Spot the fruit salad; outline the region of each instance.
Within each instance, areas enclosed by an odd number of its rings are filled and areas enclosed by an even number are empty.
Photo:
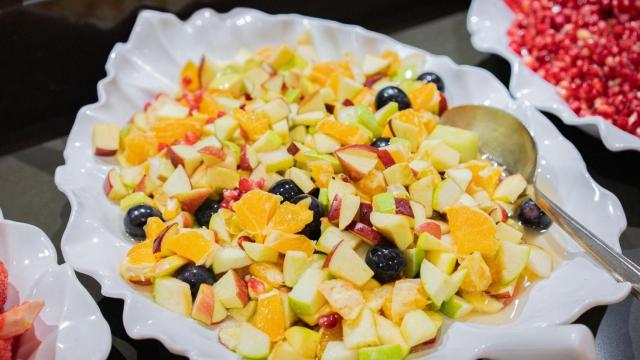
[[[122,209],[124,230],[134,240],[120,267],[121,276],[139,289],[147,289],[157,304],[209,327],[224,322],[218,329],[219,342],[245,359],[401,359],[411,353],[434,345],[444,318],[465,319],[479,313],[496,313],[509,304],[527,282],[550,274],[553,260],[544,249],[528,244],[523,225],[542,232],[552,224],[530,197],[526,180],[480,157],[476,133],[439,124],[439,116],[447,110],[444,80],[434,72],[423,72],[424,58],[418,54],[401,57],[391,50],[358,59],[350,53],[337,60],[319,60],[307,34],[296,44],[241,52],[231,61],[216,61],[204,56],[198,62],[188,61],[179,73],[180,91],[176,94],[159,94],[125,124],[99,123],[92,131],[96,156],[114,156],[119,164],[105,176],[104,193]]]
[[[2,261],[0,261],[0,360],[10,360],[14,359],[14,354],[21,335],[32,327],[33,322],[40,312],[44,305],[42,301],[25,302],[8,310],[3,313],[3,308],[7,300],[8,282],[8,273]]]

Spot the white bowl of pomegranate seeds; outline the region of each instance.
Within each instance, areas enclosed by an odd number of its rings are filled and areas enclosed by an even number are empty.
[[[500,55],[510,62],[512,72],[509,87],[512,95],[530,102],[540,109],[555,114],[567,124],[577,126],[594,136],[599,136],[610,151],[634,150],[640,151],[640,4],[631,0],[615,0],[580,6],[576,0],[474,0],[469,10],[467,21],[472,43],[476,49]]]

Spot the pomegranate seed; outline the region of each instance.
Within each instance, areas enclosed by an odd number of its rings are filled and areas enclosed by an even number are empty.
[[[333,314],[326,315],[319,318],[318,323],[321,327],[328,329],[333,328],[337,326],[341,323],[342,318],[339,314],[335,313],[331,313]]]
[[[199,139],[199,136],[195,133],[191,131],[187,131],[185,135],[185,140],[186,144],[191,145],[195,144]]]

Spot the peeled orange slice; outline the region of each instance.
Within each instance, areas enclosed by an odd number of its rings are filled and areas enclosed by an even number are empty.
[[[356,126],[344,124],[335,120],[325,119],[318,124],[318,131],[319,131],[334,138],[344,145],[355,144],[361,144],[368,143],[368,137],[361,129]]]
[[[271,231],[263,243],[266,245],[285,255],[287,251],[301,251],[305,253],[310,257],[314,251],[314,242],[303,235],[294,234],[278,231]]]
[[[269,224],[269,228],[273,230],[277,230],[294,234],[300,231],[309,223],[313,220],[313,213],[303,201],[297,204],[286,202],[279,206]]]
[[[155,138],[152,136],[137,133],[127,136],[124,140],[124,151],[123,156],[127,163],[131,165],[138,165],[142,163],[150,157],[158,153],[158,144]]]
[[[287,326],[283,301],[278,291],[275,290],[263,295],[258,298],[257,306],[253,321],[255,327],[259,329],[268,335],[273,343],[282,339]]]
[[[438,113],[440,98],[437,89],[436,85],[433,83],[427,83],[414,90],[409,93],[409,98],[411,102],[413,109],[434,113]]]
[[[496,226],[491,217],[482,211],[477,209],[464,206],[452,206],[447,210],[450,232],[456,246],[458,254],[469,254],[475,251],[487,256],[494,256],[498,248],[498,243],[495,237],[496,231]]]
[[[163,120],[154,122],[151,126],[151,130],[156,138],[157,142],[169,145],[175,142],[175,141],[184,139],[186,134],[189,132],[196,134],[199,138],[202,134],[202,123],[193,118],[185,118],[187,119],[171,120]]]
[[[236,220],[243,229],[255,234],[260,234],[267,226],[280,204],[281,197],[258,189],[254,189],[244,194],[240,200],[234,203],[233,208],[236,214]]]
[[[166,226],[162,219],[158,217],[152,217],[148,219],[146,224],[144,228],[147,240],[153,241],[160,233]]]
[[[232,116],[238,121],[241,128],[247,135],[250,140],[254,141],[258,139],[262,135],[269,130],[270,122],[269,118],[262,112],[248,112],[241,109],[232,109]]]
[[[214,244],[213,239],[207,237],[201,232],[193,230],[187,230],[169,239],[167,246],[168,249],[183,257],[188,259],[197,264],[203,264],[213,250]]]
[[[152,249],[152,245],[150,241],[144,241],[144,242],[137,244],[131,248],[128,252],[127,257],[129,264],[134,265],[138,265],[153,264],[157,262],[157,260],[153,253]]]

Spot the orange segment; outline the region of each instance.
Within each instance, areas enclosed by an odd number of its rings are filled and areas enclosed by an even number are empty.
[[[353,80],[353,75],[351,71],[350,66],[348,62],[343,60],[344,61],[330,61],[319,63],[314,65],[309,76],[310,80],[322,86],[325,86],[332,74],[335,74],[347,77]]]
[[[424,137],[424,132],[425,130],[422,119],[422,115],[418,112],[412,109],[405,109],[393,115],[393,118],[397,119],[400,121],[418,128],[420,132],[419,135],[420,138]]]
[[[447,215],[449,222],[450,231],[455,244],[456,244],[458,254],[469,254],[475,251],[487,256],[494,256],[498,248],[498,243],[495,237],[496,231],[496,226],[491,217],[480,210],[464,206],[452,206],[447,211]]]
[[[269,224],[269,228],[273,230],[278,230],[294,234],[300,231],[309,223],[313,220],[313,213],[303,201],[297,204],[286,202],[279,206]]]
[[[214,98],[208,94],[205,94],[200,102],[198,112],[202,113],[212,117],[217,117],[218,113],[225,110],[224,108],[220,106]]]
[[[273,343],[282,339],[287,326],[286,321],[283,302],[279,293],[277,290],[275,290],[259,297],[256,310],[253,321],[255,327],[256,327],[268,335]]]
[[[334,138],[344,145],[369,143],[369,138],[361,129],[356,126],[349,125],[330,119],[324,119],[318,125],[318,131],[319,131]]]
[[[169,145],[178,140],[182,140],[188,132],[195,133],[199,138],[202,134],[202,124],[197,120],[193,118],[185,118],[187,119],[157,121],[151,125],[151,130],[156,138],[157,142]]]
[[[278,231],[271,231],[267,237],[264,244],[274,249],[283,254],[284,254],[288,251],[301,251],[305,253],[310,257],[314,251],[314,242],[303,235],[294,234]]]
[[[153,241],[160,233],[165,227],[164,221],[158,217],[153,217],[148,219],[146,224],[144,228],[147,240]]]
[[[328,161],[318,160],[316,161],[309,162],[308,167],[311,173],[311,175],[318,187],[322,188],[327,187],[330,180],[334,174],[334,170],[332,165]]]
[[[492,196],[500,180],[502,169],[497,167],[492,166],[485,169],[479,172],[478,176],[472,178],[472,183],[482,188],[489,193],[490,196]]]
[[[191,230],[187,230],[171,238],[167,245],[168,249],[183,257],[188,259],[197,264],[202,264],[213,250],[214,242],[206,237],[200,232]]]
[[[390,64],[387,70],[387,74],[391,75],[395,74],[400,65],[400,58],[396,52],[390,50],[386,50],[381,53],[381,58],[386,59],[390,61]]]
[[[258,189],[254,189],[243,195],[241,199],[233,204],[233,209],[236,214],[236,219],[242,228],[252,233],[257,234],[261,233],[267,226],[280,204],[281,197]]]
[[[270,122],[269,118],[262,112],[248,112],[241,109],[232,109],[232,116],[238,121],[240,126],[248,136],[250,140],[254,141],[258,139],[264,133],[269,130]]]
[[[144,242],[137,244],[130,249],[127,255],[128,262],[132,265],[138,265],[153,264],[157,262],[157,260],[153,253],[151,243],[150,241],[144,241]]]
[[[153,136],[138,133],[134,134],[132,133],[124,139],[124,151],[123,156],[127,163],[131,165],[138,165],[142,163],[150,157],[158,153],[158,144],[156,140]]]
[[[429,83],[421,86],[414,90],[409,93],[409,98],[411,102],[412,108],[419,111],[427,111],[433,113],[437,113],[439,108],[440,97],[437,91],[437,86],[433,83]]]
[[[181,71],[180,75],[181,83],[182,88],[187,90],[192,91],[196,90],[200,88],[199,73],[199,69],[197,65],[193,61],[189,60],[184,66]]]

